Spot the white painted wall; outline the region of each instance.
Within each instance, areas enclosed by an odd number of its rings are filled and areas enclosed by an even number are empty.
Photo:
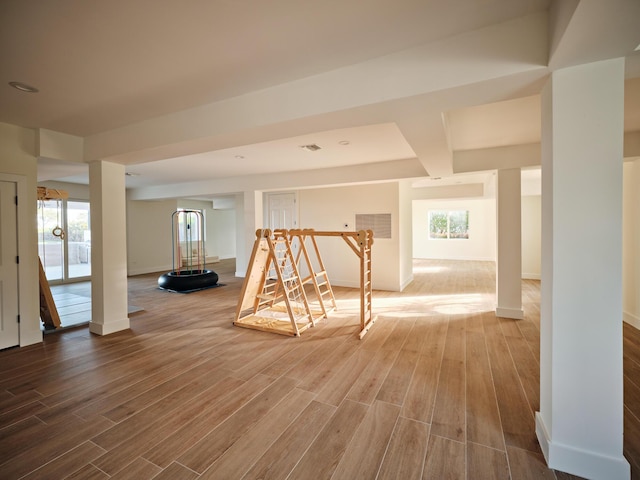
[[[427,200],[413,200],[413,258],[467,260],[496,261],[496,222],[495,199],[481,199]],[[428,218],[429,210],[469,210],[469,240],[455,239],[429,239]]]
[[[374,244],[372,248],[372,281],[374,289],[397,291],[401,289],[400,264],[399,187],[397,182],[344,187],[303,190],[299,191],[300,227],[326,231],[355,231],[355,214],[392,213],[392,239],[374,238]],[[341,238],[317,238],[320,251],[332,285],[339,286],[359,287],[360,282],[359,271],[359,259]],[[345,222],[350,227],[344,228]]]
[[[471,198],[467,199],[437,200],[413,200],[413,257],[418,258],[472,260],[495,261],[495,199],[486,199]],[[529,279],[540,279],[541,251],[541,197],[538,195],[522,196],[522,278]],[[470,209],[470,241],[450,240],[429,240],[428,235],[428,213],[429,209]]]
[[[522,216],[521,220],[522,232],[522,278],[540,280],[541,262],[541,195],[523,196],[521,199],[521,206]]]
[[[640,203],[640,158],[632,162],[625,162],[623,168],[623,277],[623,316],[624,320],[640,329]]]
[[[230,258],[235,258],[236,244],[236,214],[234,209],[217,210],[213,208],[213,202],[209,201],[179,199],[178,204],[178,208],[203,210],[205,219],[205,245],[207,257]]]
[[[127,259],[128,275],[135,275],[147,273],[171,271],[172,266],[172,214],[177,208],[177,200],[153,201],[139,201],[127,200]]]
[[[172,215],[178,208],[201,209],[205,211],[206,249],[208,257],[235,258],[236,238],[235,210],[213,210],[211,201],[175,200],[153,201],[127,200],[127,237],[128,271],[129,275],[168,271],[172,269]]]
[[[0,173],[5,181],[19,181],[18,190],[19,201],[18,212],[18,253],[20,257],[19,269],[19,299],[21,320],[20,327],[20,345],[24,346],[41,342],[42,338],[39,315],[39,269],[38,265],[36,209],[37,205],[37,166],[35,154],[35,131],[4,123],[0,123]]]
[[[221,259],[236,258],[236,214],[235,209],[231,209],[219,210],[215,209],[210,212],[207,217],[207,229],[208,233],[207,240],[207,249]]]

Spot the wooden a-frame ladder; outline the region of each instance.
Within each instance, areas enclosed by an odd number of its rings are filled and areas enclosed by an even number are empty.
[[[327,318],[328,312],[337,308],[333,291],[323,262],[318,247],[313,230],[289,230],[288,232],[291,245],[297,245],[296,262],[300,271],[300,264],[301,257],[305,259],[306,267],[308,275],[300,280],[303,285],[312,284],[321,312],[314,312],[314,320],[320,318]],[[312,258],[306,246],[308,238],[310,238],[314,258]],[[316,265],[317,269],[313,266]]]
[[[239,326],[289,335],[297,335],[314,324],[317,319],[327,317],[327,302],[332,310],[336,308],[335,298],[315,238],[317,236],[332,236],[341,237],[360,259],[360,339],[364,336],[375,321],[372,312],[371,248],[373,244],[373,232],[369,230],[354,232],[327,232],[311,230],[277,230],[272,232],[267,229],[255,232],[257,237],[249,263],[236,313],[234,324]],[[321,311],[317,312],[312,311],[304,288],[308,283],[312,283]],[[317,270],[306,246],[306,238],[311,238]],[[301,258],[305,259],[308,276],[301,278],[299,267]],[[285,311],[288,315],[288,321],[276,318],[273,314]],[[292,251],[292,242],[300,247],[294,259]]]
[[[310,307],[291,247],[286,229],[272,232],[268,229],[256,231],[256,239],[236,312],[234,324],[238,326],[288,335],[299,336],[301,332],[314,325],[315,319]],[[282,318],[285,313],[289,319]]]

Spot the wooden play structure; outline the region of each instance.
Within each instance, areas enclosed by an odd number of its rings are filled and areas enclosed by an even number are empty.
[[[344,232],[316,231],[311,229],[279,230],[260,229],[256,231],[256,239],[248,266],[235,316],[234,325],[286,335],[297,336],[323,318],[327,318],[329,312],[336,308],[335,297],[316,242],[316,237],[323,236],[341,237],[360,259],[360,339],[364,336],[374,322],[371,305],[372,299],[371,270],[371,248],[373,241],[373,231]]]
[[[60,327],[60,319],[43,266],[41,259],[39,257],[39,281],[40,303],[40,317],[46,330],[54,329]],[[68,198],[68,193],[63,190],[53,189],[37,186],[37,200],[42,202],[50,200],[56,200],[59,202]],[[54,228],[53,235],[62,239],[64,238],[65,233],[59,224]]]

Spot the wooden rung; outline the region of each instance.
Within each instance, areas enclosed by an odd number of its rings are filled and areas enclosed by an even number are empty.
[[[257,294],[256,297],[262,300],[275,300],[275,296],[274,295],[266,294]]]

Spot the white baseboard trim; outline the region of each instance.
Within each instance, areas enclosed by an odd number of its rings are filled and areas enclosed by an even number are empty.
[[[169,265],[155,266],[132,268],[128,268],[127,275],[128,276],[145,275],[143,274],[157,273],[160,275],[168,272],[173,271],[173,267],[170,263]],[[220,258],[217,256],[205,257],[206,264],[220,263]]]
[[[433,260],[437,260],[468,261],[473,261],[492,262],[496,261],[495,257],[491,258],[492,257],[469,257],[463,256],[459,257],[449,256],[445,257],[437,256],[428,256],[430,255],[422,256],[419,255],[412,258],[417,259]]]
[[[496,316],[504,318],[517,319],[524,319],[524,311],[521,309],[508,308],[500,307],[496,307]]]
[[[359,281],[355,281],[338,279],[330,278],[331,285],[337,287],[344,287],[349,288],[360,289],[361,286]],[[393,292],[397,292],[401,291],[398,284],[387,284],[383,282],[373,282],[372,287],[373,290],[389,291]]]
[[[521,278],[527,280],[541,280],[541,276],[540,274],[530,273],[522,273]]]
[[[359,282],[355,282],[347,280],[345,280],[330,278],[331,285],[333,286],[351,288],[360,288],[360,286]]]
[[[640,317],[631,314],[627,312],[623,312],[623,321],[636,328],[636,329],[640,329]]]
[[[546,461],[549,468],[586,478],[594,480],[629,480],[631,474],[629,464],[620,451],[620,457],[613,457],[599,454],[595,452],[587,451],[567,445],[555,443],[549,438],[548,431],[540,412],[535,412],[536,434]]]
[[[159,273],[160,274],[168,272],[172,270],[172,265],[165,265],[163,266],[157,266],[138,268],[129,268],[127,272],[127,276],[131,276],[147,274],[152,273]]]
[[[412,275],[404,281],[401,285],[400,291],[403,291],[413,280],[413,275]]]
[[[120,321],[110,322],[106,324],[102,324],[91,321],[89,323],[89,328],[90,332],[99,335],[106,335],[124,330],[130,329],[130,321],[128,317]]]
[[[220,260],[218,256],[205,256],[205,264],[216,263],[218,263]],[[181,261],[181,268],[185,269],[188,267],[188,263],[186,258],[182,258]],[[194,258],[192,264],[193,265],[198,265],[198,259]]]

